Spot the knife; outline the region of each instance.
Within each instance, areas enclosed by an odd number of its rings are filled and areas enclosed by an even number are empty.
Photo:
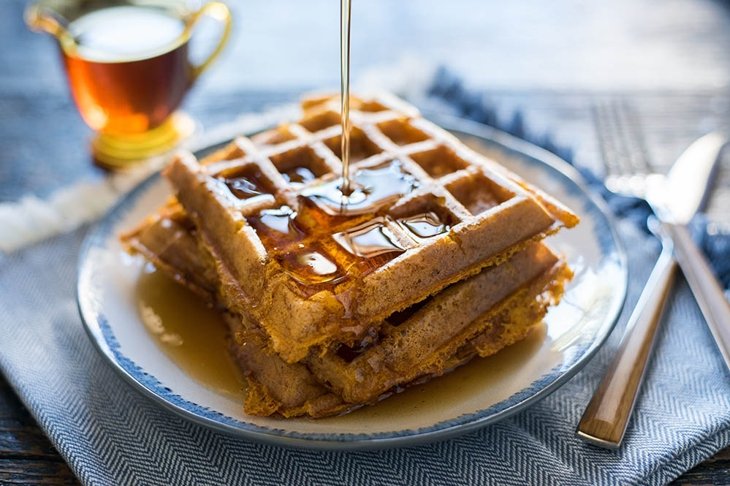
[[[680,263],[689,283],[726,362],[730,367],[730,307],[711,269],[691,238],[686,226],[705,200],[713,169],[726,139],[717,133],[711,133],[697,140],[683,153],[666,176],[654,175],[647,177],[646,199],[661,223],[652,226],[662,243],[662,251],[631,316],[614,359],[584,413],[576,431],[578,437],[594,445],[615,449],[621,444],[641,385],[676,269],[676,260]]]
[[[674,255],[697,301],[726,365],[730,370],[730,305],[724,295],[723,290],[702,252],[697,248],[686,226],[705,200],[709,181],[720,152],[728,139],[715,132],[701,138],[687,149],[672,167],[664,182],[648,186],[647,200],[662,223],[662,227],[674,244]]]

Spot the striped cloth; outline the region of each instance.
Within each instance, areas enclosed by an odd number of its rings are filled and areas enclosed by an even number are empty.
[[[81,481],[88,484],[212,484],[330,484],[339,486],[353,484],[545,485],[552,484],[663,484],[730,444],[730,383],[726,369],[685,282],[678,280],[635,413],[622,450],[610,451],[589,446],[574,437],[574,429],[618,342],[622,328],[648,276],[659,249],[658,244],[630,219],[619,222],[619,230],[630,252],[631,279],[626,309],[614,335],[586,368],[556,392],[529,409],[499,423],[455,439],[411,448],[353,452],[296,450],[260,444],[226,436],[185,421],[144,398],[123,381],[100,358],[85,335],[75,305],[76,258],[86,228],[51,239],[6,257],[0,268],[0,369]],[[484,122],[485,106],[467,90],[454,87],[452,77],[439,75],[430,96],[466,115]],[[706,237],[723,262],[730,260],[730,245],[724,236]]]

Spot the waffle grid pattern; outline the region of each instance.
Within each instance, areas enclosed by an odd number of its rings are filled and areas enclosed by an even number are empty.
[[[302,360],[314,345],[327,346],[334,342],[357,343],[377,322],[514,253],[530,241],[540,239],[564,225],[572,226],[574,216],[554,201],[545,199],[443,130],[420,117],[415,109],[387,97],[369,101],[353,100],[353,179],[369,191],[367,206],[351,205],[343,218],[336,195],[341,164],[338,155],[340,130],[336,99],[325,97],[304,103],[301,121],[284,125],[250,139],[238,138],[234,146],[217,153],[200,163],[180,157],[167,172],[186,207],[198,221],[208,241],[237,283],[236,295],[245,295],[258,306],[253,312],[272,338],[274,349],[291,362]],[[436,234],[420,234],[408,223],[420,216],[416,226]],[[299,322],[294,330],[290,321],[293,314]]]
[[[397,202],[382,216],[370,213],[343,218],[314,207],[315,214],[286,235],[261,223],[261,216],[271,216],[278,212],[295,216],[294,208],[302,207],[300,196],[325,181],[334,188],[341,170],[339,114],[332,98],[307,105],[302,120],[259,135],[250,140],[243,138],[236,140],[238,149],[229,149],[204,162],[208,175],[221,182],[218,193],[222,204],[242,214],[255,229],[267,254],[290,255],[298,251],[296,247],[317,248],[324,239],[319,229],[323,223],[332,235],[346,233],[353,228],[368,227],[367,221],[376,220],[375,228],[385,227],[389,239],[395,244],[390,258],[378,258],[379,265],[365,264],[343,244],[328,244],[326,256],[343,268],[342,273],[356,279],[364,276],[403,251],[422,246],[427,239],[409,230],[403,221],[412,215],[431,213],[436,221],[450,227],[473,218],[525,192],[519,186],[488,170],[469,153],[457,154],[462,145],[431,124],[419,118],[410,119],[418,113],[394,103],[353,101],[352,124],[352,170],[356,180],[374,172],[383,178],[373,182],[388,185],[388,179],[397,178],[411,179],[414,183],[391,184],[402,190],[385,196],[382,202]],[[316,278],[309,282],[305,278],[305,285],[317,284]],[[302,282],[293,271],[294,280]],[[248,190],[238,189],[243,184]]]

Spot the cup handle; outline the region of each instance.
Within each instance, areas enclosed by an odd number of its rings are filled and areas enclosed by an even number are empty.
[[[220,22],[223,26],[223,31],[216,46],[203,62],[197,65],[192,66],[192,82],[194,82],[211,64],[218,57],[229,40],[231,29],[232,19],[230,10],[223,2],[214,1],[205,4],[202,8],[195,13],[188,24],[188,31],[191,35],[196,25],[204,16],[208,16]]]
[[[39,32],[45,32],[55,37],[62,47],[66,50],[73,50],[77,44],[68,30],[68,22],[58,13],[49,7],[39,4],[31,4],[26,10],[24,14],[24,19],[27,25],[32,31]]]

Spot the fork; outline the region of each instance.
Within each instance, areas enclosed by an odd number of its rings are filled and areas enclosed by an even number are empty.
[[[593,445],[614,449],[619,447],[624,435],[647,368],[667,298],[671,290],[677,266],[674,258],[671,238],[649,225],[661,241],[662,249],[654,268],[630,317],[614,359],[585,411],[576,431],[577,436]],[[610,191],[617,194],[643,198],[652,178],[659,177],[650,162],[636,114],[626,100],[600,103],[594,106],[593,113],[606,172],[605,184]]]

